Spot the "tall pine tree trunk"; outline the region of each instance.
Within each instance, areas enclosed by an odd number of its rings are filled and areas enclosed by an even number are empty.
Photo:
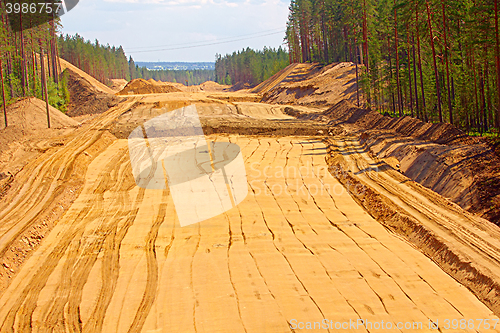
[[[496,53],[496,60],[497,82],[497,116],[496,118],[498,135],[500,136],[500,41],[499,34],[498,11],[498,0],[494,0],[495,20],[495,31]]]
[[[474,89],[475,110],[475,119],[476,127],[482,136],[482,128],[480,124],[480,111],[478,95],[477,80],[476,68],[475,61],[474,50],[475,49],[471,48],[471,63],[473,71]]]
[[[325,5],[324,0],[323,0],[322,5],[321,23],[322,29],[322,33],[324,57],[325,64],[328,64],[329,62],[329,55],[328,44],[326,28],[325,21]]]
[[[410,102],[409,100],[411,115],[411,117],[414,117],[413,98],[412,84],[411,65],[410,47],[409,30],[409,24],[407,24],[407,41],[408,47],[407,52],[408,66],[409,94]]]
[[[449,120],[450,124],[453,124],[453,112],[451,94],[450,81],[449,60],[448,53],[447,30],[447,22],[445,8],[445,0],[441,0],[444,31],[444,53],[446,68],[447,85],[448,99]]]
[[[42,84],[43,94],[45,101],[46,106],[47,122],[48,128],[51,128],[50,119],[49,107],[48,100],[48,92],[47,81],[45,73],[46,73],[45,69],[44,60],[44,56],[43,47],[40,52],[41,56],[40,55],[41,63],[41,72]],[[48,56],[47,59],[48,61]]]
[[[422,95],[422,118],[426,123],[428,120],[426,102],[425,96],[424,83],[423,72],[422,67],[422,63],[421,48],[420,44],[419,23],[419,17],[418,4],[415,11],[416,15],[416,21],[417,39],[418,61],[419,72]]]
[[[399,116],[402,117],[403,115],[402,95],[401,90],[400,84],[399,65],[399,60],[398,39],[398,32],[397,25],[398,27],[397,14],[397,10],[398,9],[394,8],[394,16],[395,26],[394,30],[395,36],[395,41],[396,63],[396,76],[397,88],[398,102],[398,106]],[[396,1],[394,1],[394,5],[396,5]]]
[[[414,81],[415,97],[416,115],[418,119],[421,119],[420,114],[419,102],[418,93],[417,73],[416,64],[416,58],[415,43],[413,33],[412,35],[412,47],[413,67]]]
[[[20,40],[21,62],[21,83],[23,91],[23,95],[26,96],[27,94],[27,87],[28,83],[27,80],[26,60],[24,46],[24,30],[22,16],[22,11],[19,12],[20,28]]]
[[[3,68],[2,59],[0,56],[0,70],[1,86],[2,90],[3,106],[4,119],[5,127],[9,126],[8,125],[7,115],[6,106],[6,100],[4,83],[3,72]]]
[[[371,103],[371,90],[370,67],[369,57],[368,42],[368,38],[367,15],[367,11],[366,0],[364,0],[363,3],[363,43],[364,63],[365,67],[368,78],[368,85],[366,91],[367,106],[370,107]]]
[[[441,103],[441,94],[439,80],[439,76],[436,57],[437,59],[434,40],[434,35],[432,25],[432,18],[429,4],[427,0],[426,1],[426,5],[428,20],[429,33],[431,45],[433,56],[433,60],[435,79],[436,83],[437,103],[439,118],[439,122],[443,122]]]
[[[390,38],[389,36],[387,37],[388,41],[388,48],[389,68],[390,74],[389,79],[390,77],[389,86],[392,99],[392,107],[393,115],[397,114],[396,113],[396,109],[394,92],[393,90],[392,83],[393,71],[392,66],[391,47]]]

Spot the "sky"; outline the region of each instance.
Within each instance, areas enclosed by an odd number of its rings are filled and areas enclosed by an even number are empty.
[[[61,17],[63,27],[62,32],[71,35],[77,33],[93,42],[97,38],[101,44],[122,45],[127,56],[132,56],[135,61],[162,61],[209,62],[214,61],[216,53],[225,54],[248,47],[261,50],[264,46],[277,47],[283,44],[284,32],[287,20],[289,0],[80,0],[76,7]],[[202,44],[215,44],[201,47],[191,47]]]

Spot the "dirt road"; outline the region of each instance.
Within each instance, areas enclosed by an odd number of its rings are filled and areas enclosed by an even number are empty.
[[[40,243],[11,274],[0,297],[0,332],[289,332],[293,331],[430,332],[429,322],[439,323],[441,332],[500,332],[500,324],[492,328],[498,317],[470,291],[445,272],[418,249],[371,217],[330,173],[326,161],[327,145],[322,141],[324,130],[311,123],[296,121],[283,113],[280,107],[247,102],[219,102],[199,94],[171,96],[135,96],[88,123],[66,139],[64,146],[49,150],[27,166],[17,181],[0,203],[0,252],[4,255],[18,245],[24,232],[37,225],[55,199],[65,193],[76,167],[84,169],[82,186]],[[238,125],[226,134],[219,132],[209,135],[209,141],[236,143],[241,149],[248,179],[249,193],[242,203],[223,214],[202,222],[180,228],[170,190],[151,190],[135,186],[126,138],[135,125],[162,112],[158,107],[158,98],[169,109],[192,103],[198,104],[203,123],[224,122]],[[379,176],[364,179],[374,186],[391,187],[392,197],[406,198],[407,186],[388,181],[383,171]],[[118,137],[95,151],[88,165],[78,159],[91,154],[87,151],[109,131]],[[420,214],[437,209],[432,200],[418,197]],[[478,246],[479,251],[489,254],[494,262],[499,256],[497,247]],[[345,155],[361,170],[360,158],[344,149]],[[327,323],[330,329],[305,329],[315,322]],[[451,219],[461,225],[462,212],[457,209]],[[339,146],[351,144],[345,138],[335,137]],[[480,240],[496,246],[499,239]],[[290,129],[275,136],[277,127]],[[463,236],[463,243],[478,241]],[[237,135],[240,128],[252,129]],[[300,135],[289,135],[295,128]],[[441,210],[438,214],[447,215],[449,211]],[[490,328],[483,326],[487,318]]]

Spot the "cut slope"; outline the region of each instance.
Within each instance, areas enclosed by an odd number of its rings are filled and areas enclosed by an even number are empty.
[[[323,66],[319,64],[299,64],[293,68],[291,72],[280,82],[264,94],[263,98],[263,102],[285,104],[294,104],[312,106],[331,106],[342,100],[356,101],[356,71],[353,63],[335,63],[327,66]]]
[[[302,119],[325,121],[341,132],[340,128],[361,135],[362,142],[371,153],[381,159],[397,159],[396,163],[387,163],[397,167],[404,175],[442,195],[468,210],[499,225],[500,225],[500,172],[498,168],[500,158],[488,144],[478,138],[471,138],[452,125],[445,123],[430,124],[410,117],[394,118],[382,115],[374,111],[358,108],[347,101],[342,101],[322,113],[316,114],[303,113],[290,107],[286,109],[287,113]]]
[[[144,94],[178,92],[183,91],[169,83],[157,82],[152,79],[147,81],[143,79],[134,79],[127,84],[124,89],[119,92],[118,95]]]
[[[273,89],[273,88],[281,83],[298,67],[306,65],[307,64],[303,64],[293,63],[288,66],[282,70],[272,76],[252,89],[250,92],[264,94]]]
[[[128,82],[127,80],[123,79],[111,79],[110,81],[112,82],[111,89],[112,89],[118,92],[119,91],[120,91],[125,87]]]
[[[67,61],[61,58],[60,57],[61,70],[69,69],[81,76],[91,83],[96,89],[109,94],[115,94],[117,91],[114,90],[102,83],[97,80],[93,77],[77,67],[73,65]]]
[[[296,63],[290,65],[270,78],[249,91],[263,95],[262,101],[267,103],[288,104],[311,106],[332,106],[342,100],[356,101],[356,70],[353,63],[336,63],[326,66],[319,64],[304,64]]]
[[[70,94],[70,99],[68,115],[73,117],[88,114],[98,114],[106,111],[111,107],[116,105],[122,98],[118,97],[113,94],[105,93],[99,90],[86,79],[68,68],[65,71],[68,81],[68,87]]]

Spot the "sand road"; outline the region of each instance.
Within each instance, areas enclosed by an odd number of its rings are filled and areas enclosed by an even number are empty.
[[[327,148],[319,136],[210,134],[209,141],[236,143],[241,149],[246,169],[249,193],[239,205],[220,215],[196,224],[180,227],[170,190],[142,189],[135,184],[126,139],[116,139],[93,159],[88,166],[82,190],[68,209],[16,273],[0,296],[0,332],[321,332],[436,332],[429,327],[430,322],[438,323],[441,332],[500,332],[500,323],[492,329],[498,318],[466,288],[444,272],[416,248],[372,218],[328,171],[326,161]],[[135,112],[144,114],[144,105],[155,98],[134,96],[77,131],[65,146],[50,150],[28,165],[23,186],[3,200],[0,207],[0,252],[4,252],[36,219],[65,184],[69,164],[106,130]],[[236,120],[266,119],[266,109],[270,120],[290,118],[274,107],[242,102],[238,107],[228,107],[221,117],[231,116],[232,109]],[[204,113],[218,115],[222,106],[205,102]]]

